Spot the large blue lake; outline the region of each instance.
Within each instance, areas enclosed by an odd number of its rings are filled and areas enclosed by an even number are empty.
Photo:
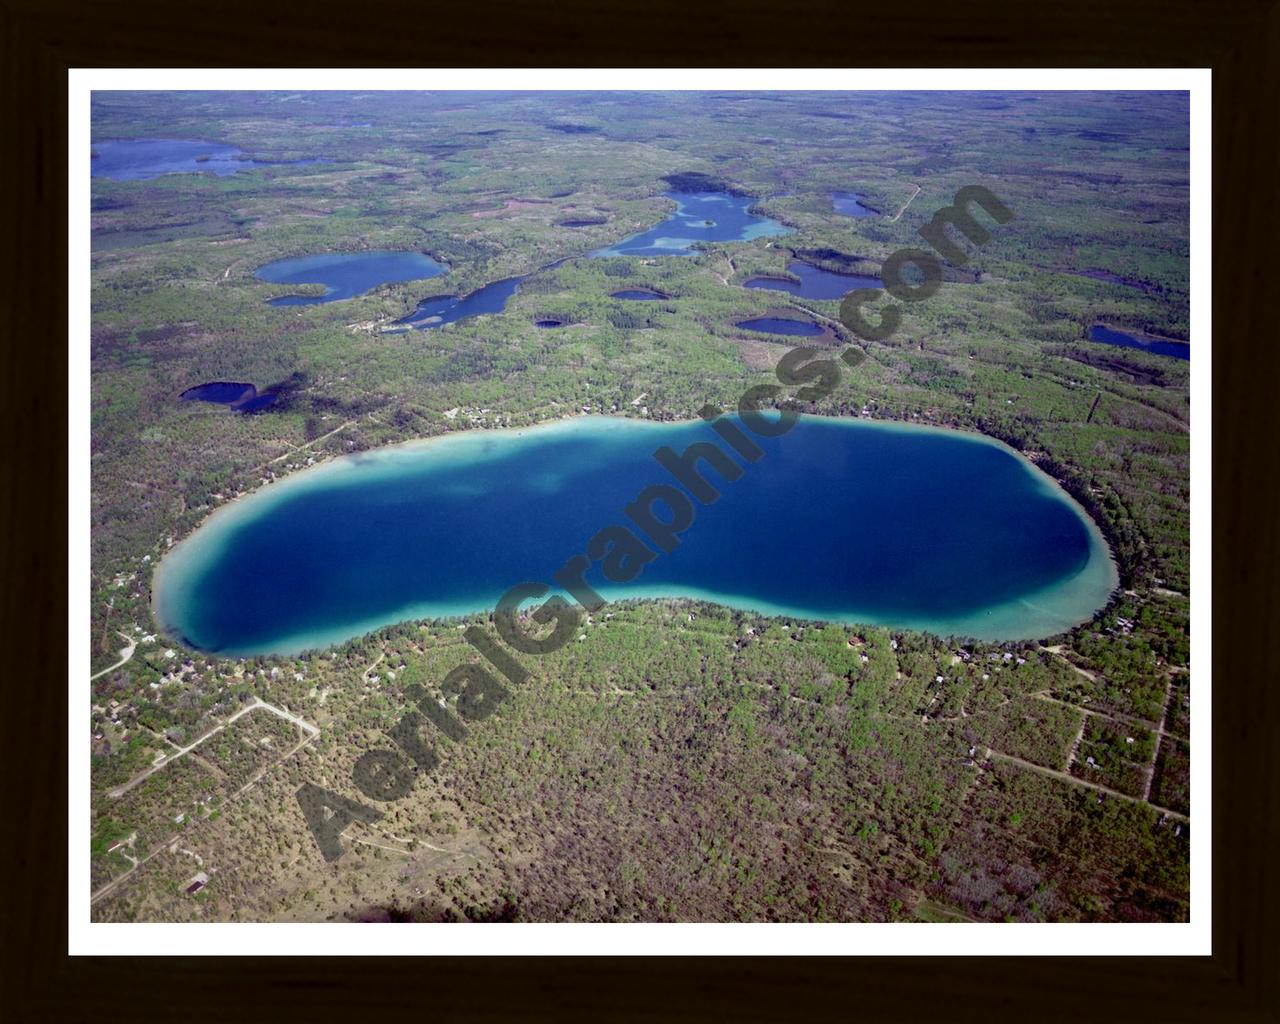
[[[167,174],[200,172],[228,176],[245,169],[290,163],[298,165],[326,162],[318,160],[278,161],[260,161],[244,158],[240,149],[226,144],[197,140],[131,139],[95,142],[91,148],[91,176],[120,180],[143,180]]]
[[[295,652],[336,643],[393,622],[487,610],[516,582],[546,581],[603,526],[629,524],[622,511],[647,485],[673,482],[652,454],[664,444],[678,451],[697,441],[718,441],[710,425],[585,417],[519,431],[467,432],[346,457],[280,481],[219,511],[165,557],[153,581],[155,614],[168,633],[199,649],[231,655]],[[659,555],[632,584],[606,586],[596,566],[585,578],[608,598],[690,596],[765,613],[921,629],[1001,640],[1048,636],[1089,618],[1118,583],[1113,563],[1097,529],[1047,476],[998,442],[954,431],[805,417],[780,439],[755,438],[765,454],[731,484],[705,473],[723,494],[717,503],[702,505],[673,553]]]
[[[267,300],[269,304],[277,306],[310,305],[349,299],[365,293],[382,284],[431,278],[445,272],[445,266],[418,252],[374,251],[353,253],[329,253],[282,260],[258,268],[254,273],[260,280],[280,284],[322,284],[326,289],[323,295],[289,295]]]
[[[677,203],[677,209],[672,215],[652,228],[622,240],[609,247],[594,252],[592,256],[656,256],[689,255],[698,242],[740,241],[789,233],[789,229],[774,220],[749,213],[749,208],[756,200],[721,192],[673,192],[663,193]]]

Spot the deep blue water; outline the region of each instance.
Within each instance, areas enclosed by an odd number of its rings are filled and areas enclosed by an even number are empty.
[[[277,261],[258,268],[254,273],[260,280],[280,284],[323,284],[327,290],[322,296],[290,295],[267,300],[273,306],[309,305],[349,299],[365,293],[382,284],[431,278],[444,272],[448,268],[421,253],[375,251],[371,252],[321,254]]]
[[[1088,333],[1089,340],[1106,344],[1135,349],[1188,361],[1190,357],[1190,345],[1181,343],[1142,338],[1100,325],[1093,325]]]
[[[832,195],[832,205],[835,212],[851,217],[860,218],[878,216],[877,211],[863,205],[860,200],[864,197],[857,193],[835,192]]]
[[[651,291],[644,289],[625,289],[611,293],[610,297],[616,299],[642,301],[659,300],[667,298],[667,296]]]
[[[188,401],[199,401],[229,405],[256,394],[256,387],[250,383],[217,381],[195,386],[182,392],[180,399]]]
[[[749,329],[773,334],[791,336],[816,336],[824,333],[824,328],[814,321],[797,319],[765,316],[741,321],[736,324],[739,328]]]
[[[239,412],[252,412],[273,405],[278,396],[276,392],[270,389],[260,394],[252,383],[217,381],[195,386],[182,392],[179,398],[185,401],[199,401],[227,405]]]
[[[802,297],[816,299],[839,299],[852,290],[862,288],[882,288],[882,282],[878,276],[831,273],[800,260],[790,260],[787,265],[788,271],[800,278],[799,282],[764,276],[751,278],[743,284],[745,288],[782,291]]]
[[[236,411],[244,413],[256,411],[271,406],[276,402],[278,396],[274,391],[260,392],[235,405]]]
[[[681,451],[694,442],[718,441],[710,425],[586,417],[522,431],[474,432],[344,458],[274,484],[224,509],[166,556],[154,581],[156,613],[167,632],[200,649],[242,655],[326,646],[396,621],[487,610],[514,584],[529,580],[545,582],[603,526],[630,524],[622,511],[646,486],[674,481],[652,455],[662,445]],[[732,484],[705,469],[722,498],[697,510],[673,553],[657,555],[630,584],[607,584],[595,564],[585,579],[608,597],[698,596],[768,613],[874,623],[999,639],[1050,635],[1081,621],[1104,603],[1117,578],[1099,534],[1049,479],[1004,446],[957,432],[805,417],[780,439],[753,438],[765,453]]]
[[[748,213],[748,208],[755,202],[752,198],[717,192],[673,192],[664,193],[677,202],[677,212],[650,229],[595,252],[592,256],[650,256],[689,255],[697,242],[726,241],[740,241],[788,233],[788,229],[775,221]]]
[[[423,300],[411,315],[397,322],[419,329],[431,329],[474,316],[501,312],[527,275],[492,282],[465,296],[440,296]]]
[[[204,172],[222,176],[228,176],[244,169],[289,163],[298,165],[328,162],[320,160],[274,161],[258,161],[241,158],[241,149],[226,144],[194,140],[141,139],[137,140],[111,140],[94,143],[91,148],[91,176],[122,180],[143,180],[166,174]]]

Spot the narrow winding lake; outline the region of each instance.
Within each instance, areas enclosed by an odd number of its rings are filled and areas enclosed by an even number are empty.
[[[382,284],[425,279],[440,275],[448,268],[419,252],[371,251],[371,252],[319,254],[277,261],[258,268],[254,273],[258,279],[275,284],[318,284],[326,287],[323,295],[288,295],[267,300],[270,305],[279,306],[312,305],[350,299],[366,293]]]
[[[647,485],[673,482],[653,456],[655,449],[718,440],[710,425],[584,417],[520,431],[472,431],[346,457],[292,476],[222,509],[166,556],[153,579],[154,610],[165,631],[194,647],[229,655],[294,652],[333,644],[393,622],[489,610],[510,586],[527,579],[546,582],[604,526],[631,524],[622,511]],[[1049,636],[1082,621],[1105,603],[1118,578],[1104,542],[1091,521],[1047,476],[1004,446],[979,436],[934,429],[821,418],[803,418],[780,439],[753,438],[765,453],[732,484],[706,472],[723,497],[698,509],[673,553],[658,555],[631,584],[606,586],[596,564],[585,578],[608,598],[690,596],[765,613],[920,629],[1002,640]]]

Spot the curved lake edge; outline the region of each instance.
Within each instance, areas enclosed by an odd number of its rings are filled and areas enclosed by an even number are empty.
[[[855,611],[833,618],[815,617],[812,612],[733,594],[720,594],[693,587],[663,584],[596,587],[607,600],[700,600],[741,612],[844,625],[864,625],[995,643],[1030,642],[1057,635],[1089,621],[1109,604],[1120,585],[1118,565],[1099,525],[1057,479],[1005,442],[971,429],[839,416],[805,414],[804,418],[856,429],[861,428],[910,433],[927,433],[989,445],[1010,454],[1040,485],[1060,499],[1078,517],[1089,538],[1089,554],[1077,573],[1011,601],[981,608],[945,620]],[[460,430],[407,440],[367,451],[338,456],[254,489],[210,512],[196,527],[165,553],[153,571],[149,597],[153,618],[163,634],[197,651],[165,613],[161,593],[167,573],[194,560],[212,560],[232,526],[258,518],[290,496],[332,476],[364,469],[370,461],[391,463],[397,456],[416,455],[426,449],[454,448],[460,457],[471,447],[477,455],[496,438],[536,431],[541,435],[596,429],[673,430],[706,423],[701,419],[657,421],[627,416],[575,415],[519,427]],[[215,657],[294,656],[307,651],[327,650],[400,623],[421,620],[463,620],[490,613],[493,607],[465,607],[441,604],[419,603],[320,634],[291,635],[274,641],[270,651],[216,653]],[[204,528],[215,524],[221,528],[206,532]],[[1050,607],[1055,602],[1071,610]]]
[[[1139,351],[1152,355],[1189,362],[1191,353],[1191,341],[1156,334],[1137,328],[1121,326],[1096,320],[1087,331],[1084,340],[1092,344],[1099,344]]]
[[[452,269],[447,262],[422,249],[374,249],[332,250],[281,257],[260,265],[251,271],[252,280],[277,287],[292,287],[292,291],[264,299],[265,303],[274,307],[322,305],[362,298],[388,286],[413,284],[445,275]],[[369,274],[372,265],[381,263],[382,267]],[[343,273],[351,277],[342,281]]]

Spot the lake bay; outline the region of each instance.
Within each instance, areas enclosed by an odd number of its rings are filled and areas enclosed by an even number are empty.
[[[366,251],[346,253],[327,253],[280,260],[258,268],[253,275],[266,282],[280,284],[320,284],[326,289],[323,295],[288,295],[266,300],[272,306],[312,305],[354,298],[384,284],[426,279],[442,274],[447,268],[424,254],[410,251]]]

